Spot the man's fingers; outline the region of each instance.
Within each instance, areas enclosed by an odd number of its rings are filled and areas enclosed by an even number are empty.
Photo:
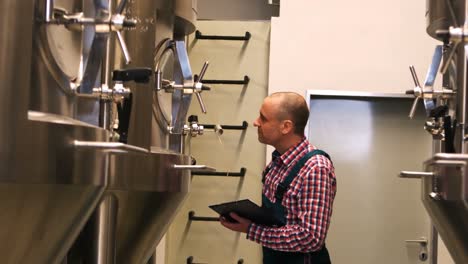
[[[242,217],[241,217],[235,213],[233,212],[231,212],[230,215],[233,219],[240,223],[245,222],[246,219]]]

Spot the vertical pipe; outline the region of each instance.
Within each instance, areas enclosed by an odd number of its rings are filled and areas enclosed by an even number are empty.
[[[116,196],[110,193],[104,196],[102,200],[97,209],[96,219],[95,224],[97,225],[95,229],[96,231],[95,237],[97,238],[97,246],[95,249],[95,256],[96,264],[115,264],[116,246],[116,239],[115,235],[116,231],[117,216],[118,210],[118,202]]]
[[[429,260],[429,264],[437,264],[438,262],[438,233],[434,225],[431,223],[430,241]]]
[[[111,193],[106,193],[97,209],[95,216],[95,232],[94,237],[97,239],[94,257],[93,257],[96,264],[115,264],[116,248],[116,231],[118,207],[118,201],[115,195]],[[112,33],[100,33],[103,34],[108,34],[106,42],[105,54],[101,66],[101,87],[110,87],[111,63],[111,52],[113,52],[112,37]],[[110,129],[111,107],[111,101],[100,99],[99,126],[108,130]],[[108,14],[112,14],[113,0],[109,0],[107,8]],[[106,158],[106,162],[108,162],[108,158]]]
[[[54,5],[53,1],[55,0],[46,0],[45,3],[45,22],[48,23],[52,21],[53,17],[53,11]]]
[[[107,34],[107,36],[105,52],[101,67],[101,85],[104,87],[110,87],[111,85],[110,77],[112,71],[111,52],[113,52],[113,38],[111,32],[107,33],[95,33],[98,34]],[[110,129],[111,105],[110,101],[104,100],[100,100],[100,108],[99,125],[105,129]],[[107,8],[103,5],[102,7],[107,9],[107,17],[104,19],[110,19],[110,15],[114,11],[112,11],[114,4],[114,0],[109,0]]]

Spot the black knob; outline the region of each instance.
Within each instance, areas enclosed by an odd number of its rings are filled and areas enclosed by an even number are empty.
[[[415,93],[413,89],[409,90],[407,90],[406,89],[405,94],[409,94],[414,95]]]
[[[153,71],[149,68],[133,68],[129,69],[113,70],[113,81],[120,81],[125,82],[130,81],[134,81],[137,83],[148,83],[153,73]]]
[[[435,31],[437,37],[444,39],[448,39],[450,36],[450,31],[446,29],[438,29],[440,30],[436,30],[436,33]]]
[[[446,105],[442,105],[435,108],[430,111],[430,117],[432,117],[437,118],[442,117],[446,115],[448,110],[448,106]]]
[[[191,123],[198,123],[198,116],[196,115],[190,115],[188,118],[188,122]]]

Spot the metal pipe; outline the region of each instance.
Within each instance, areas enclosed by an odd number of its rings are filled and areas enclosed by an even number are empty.
[[[434,176],[434,173],[432,172],[424,172],[406,171],[401,171],[399,175],[399,177],[404,178],[419,179],[423,177],[430,176]]]
[[[211,167],[209,167],[205,165],[173,165],[172,168],[178,170],[184,170],[207,171],[215,171],[215,169]]]
[[[95,256],[97,264],[115,264],[116,244],[116,236],[115,238],[117,220],[118,206],[118,200],[114,194],[106,194],[103,198],[97,210],[96,219],[96,234],[97,242],[96,244],[97,248],[95,249],[97,254]]]
[[[46,23],[50,23],[53,19],[53,9],[54,5],[53,1],[55,0],[46,0],[45,3],[45,21]]]

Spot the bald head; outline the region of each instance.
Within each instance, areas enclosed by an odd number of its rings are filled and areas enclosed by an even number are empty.
[[[300,95],[296,93],[292,92],[278,92],[270,95],[264,100],[270,100],[276,104],[277,108],[277,117],[280,121],[287,120],[291,120],[294,125],[294,133],[300,136],[304,136],[304,130],[308,120],[309,116],[309,110],[306,102],[304,98]]]

